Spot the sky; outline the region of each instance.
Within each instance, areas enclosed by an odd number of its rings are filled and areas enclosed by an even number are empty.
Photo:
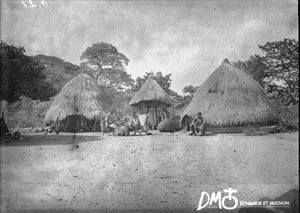
[[[66,61],[79,65],[81,61],[80,56],[88,47],[97,42],[105,42],[113,45],[131,61],[125,70],[135,79],[144,76],[146,72],[156,72],[160,71],[165,75],[171,73],[172,77],[171,89],[181,94],[184,87],[188,85],[199,86],[221,63],[225,57],[230,61],[245,60],[254,54],[263,55],[258,46],[270,41],[277,41],[289,38],[298,40],[298,0],[254,0],[244,1],[240,0],[198,1],[159,1],[155,0],[141,1],[107,1],[75,0],[65,1],[43,0],[32,0],[36,7],[29,8],[28,0],[1,0],[1,39],[10,45],[21,46],[25,47],[27,56],[41,54],[58,57]]]

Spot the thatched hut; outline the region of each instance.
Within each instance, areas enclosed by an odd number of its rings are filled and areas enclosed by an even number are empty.
[[[138,92],[136,93],[129,103],[129,105],[134,107],[141,114],[148,114],[148,122],[152,123],[152,127],[156,127],[161,120],[167,117],[169,117],[169,114],[167,110],[167,107],[171,106],[175,103],[173,99],[169,96],[155,80],[153,76],[154,75],[150,75],[147,80],[142,86]]]
[[[100,120],[104,115],[104,113],[108,108],[107,98],[104,91],[101,89],[94,79],[86,74],[82,73],[72,79],[63,87],[61,91],[57,96],[46,114],[44,121],[46,125],[54,125],[57,131],[65,131],[69,132],[78,131],[95,131],[100,125]]]
[[[203,83],[197,90],[197,91],[190,103],[184,111],[181,117],[181,121],[187,118],[191,119],[195,117],[197,112],[202,112],[203,116],[206,120],[209,129],[215,132],[243,132],[245,127],[254,126],[258,126],[274,124],[277,119],[277,116],[271,104],[266,96],[262,87],[249,75],[230,64],[228,60],[224,59],[222,63]]]

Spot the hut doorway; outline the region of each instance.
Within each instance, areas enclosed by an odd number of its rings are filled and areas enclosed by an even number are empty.
[[[95,131],[95,128],[94,128],[96,120],[89,120],[85,117],[81,115],[69,115],[59,123],[59,125],[58,129],[62,132],[88,132]]]
[[[140,114],[147,114],[147,123],[151,130],[156,129],[157,129],[158,124],[163,120],[166,118],[170,118],[170,114],[167,109],[167,108],[164,103],[157,102],[159,103],[149,103],[145,106],[143,107],[139,107],[138,110]],[[144,110],[142,109],[143,108],[144,108]],[[146,111],[145,109],[146,108]]]

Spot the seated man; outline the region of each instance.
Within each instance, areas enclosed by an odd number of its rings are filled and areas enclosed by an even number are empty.
[[[141,128],[140,122],[138,117],[134,111],[133,115],[130,120],[128,130],[129,128],[129,132],[132,131],[134,131],[134,134],[132,135],[136,135],[137,130]]]
[[[205,134],[206,129],[205,125],[205,121],[203,117],[202,118],[202,114],[203,113],[199,112],[198,111],[197,116],[192,122],[190,127],[191,131],[191,134],[189,135],[199,135],[201,136]]]
[[[108,131],[110,132],[114,132],[115,128],[116,128],[114,116],[113,113],[114,115],[114,110],[112,110],[106,115],[105,120],[105,125]]]

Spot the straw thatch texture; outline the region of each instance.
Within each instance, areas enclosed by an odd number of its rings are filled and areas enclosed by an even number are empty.
[[[89,120],[95,119],[99,119],[103,115],[103,111],[109,107],[107,105],[105,92],[100,88],[96,81],[86,74],[82,73],[72,79],[63,87],[61,91],[57,96],[48,111],[46,115],[44,120],[47,125],[53,122],[59,122],[66,118],[67,116],[72,115],[81,115],[85,117]]]
[[[195,118],[197,112],[202,112],[203,116],[206,120],[207,124],[211,126],[243,126],[251,124],[263,124],[277,119],[277,116],[265,94],[264,93],[263,89],[251,76],[231,65],[227,59],[224,59],[223,63],[216,69],[202,85],[198,88],[196,93],[190,103],[184,111],[182,115],[181,119],[186,115]]]
[[[174,104],[174,101],[161,87],[154,79],[153,76],[149,76],[147,80],[140,89],[134,96],[129,103],[129,105],[134,106],[132,105],[137,105],[142,102],[160,102],[165,104],[168,106],[170,106]]]

